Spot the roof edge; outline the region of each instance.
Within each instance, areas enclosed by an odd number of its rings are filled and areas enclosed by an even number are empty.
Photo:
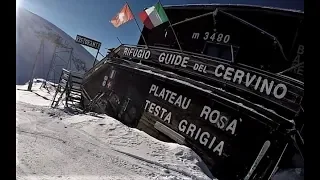
[[[260,8],[266,10],[274,10],[279,11],[290,12],[304,14],[304,11],[301,10],[289,9],[275,7],[263,6],[256,5],[240,4],[225,4],[214,3],[210,4],[190,4],[172,5],[164,5],[162,6],[168,9],[178,7],[199,7],[212,6],[233,7],[238,7],[255,8]]]

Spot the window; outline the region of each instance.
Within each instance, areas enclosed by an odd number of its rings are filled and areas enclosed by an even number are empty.
[[[208,56],[220,58],[226,60],[233,62],[234,62],[236,55],[238,51],[239,47],[227,44],[223,44],[217,43],[207,42],[204,49],[204,54],[208,55]]]

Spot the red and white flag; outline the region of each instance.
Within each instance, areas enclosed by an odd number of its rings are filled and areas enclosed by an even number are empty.
[[[116,27],[118,27],[123,24],[133,19],[134,18],[132,13],[127,3],[126,3],[119,13],[114,17],[112,19],[110,22]]]

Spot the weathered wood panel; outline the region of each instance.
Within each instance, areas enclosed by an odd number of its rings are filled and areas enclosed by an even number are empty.
[[[103,98],[108,104],[106,110],[108,114],[133,127],[137,126],[151,135],[165,141],[169,139],[152,127],[157,120],[186,138],[186,144],[197,152],[212,170],[213,174],[220,179],[237,179],[242,178],[248,173],[262,146],[266,141],[270,141],[271,145],[257,168],[253,173],[253,175],[269,175],[275,163],[287,141],[285,137],[285,131],[293,125],[290,122],[277,119],[272,119],[238,103],[230,100],[225,97],[213,94],[200,88],[195,88],[180,81],[178,82],[167,78],[163,75],[159,76],[143,70],[133,68],[118,61],[116,62],[108,62],[94,73],[89,76],[84,86],[91,96],[101,90],[108,92]]]

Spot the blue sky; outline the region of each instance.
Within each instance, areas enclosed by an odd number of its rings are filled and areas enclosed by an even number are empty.
[[[102,42],[101,52],[104,56],[106,52],[105,48],[117,47],[119,44],[117,37],[124,43],[129,44],[136,44],[140,35],[140,33],[134,21],[131,21],[117,28],[116,28],[109,22],[120,10],[127,1],[129,4],[141,28],[143,27],[142,24],[137,15],[141,11],[145,8],[154,5],[158,0],[75,0],[17,0],[20,6],[40,16],[54,24],[72,37],[75,38],[77,34],[85,36]],[[206,3],[237,4],[249,4],[303,10],[304,8],[304,0],[161,0],[163,5],[183,4]],[[85,48],[91,53],[95,55],[96,54],[96,50],[89,48]],[[103,59],[99,55],[98,60]]]

